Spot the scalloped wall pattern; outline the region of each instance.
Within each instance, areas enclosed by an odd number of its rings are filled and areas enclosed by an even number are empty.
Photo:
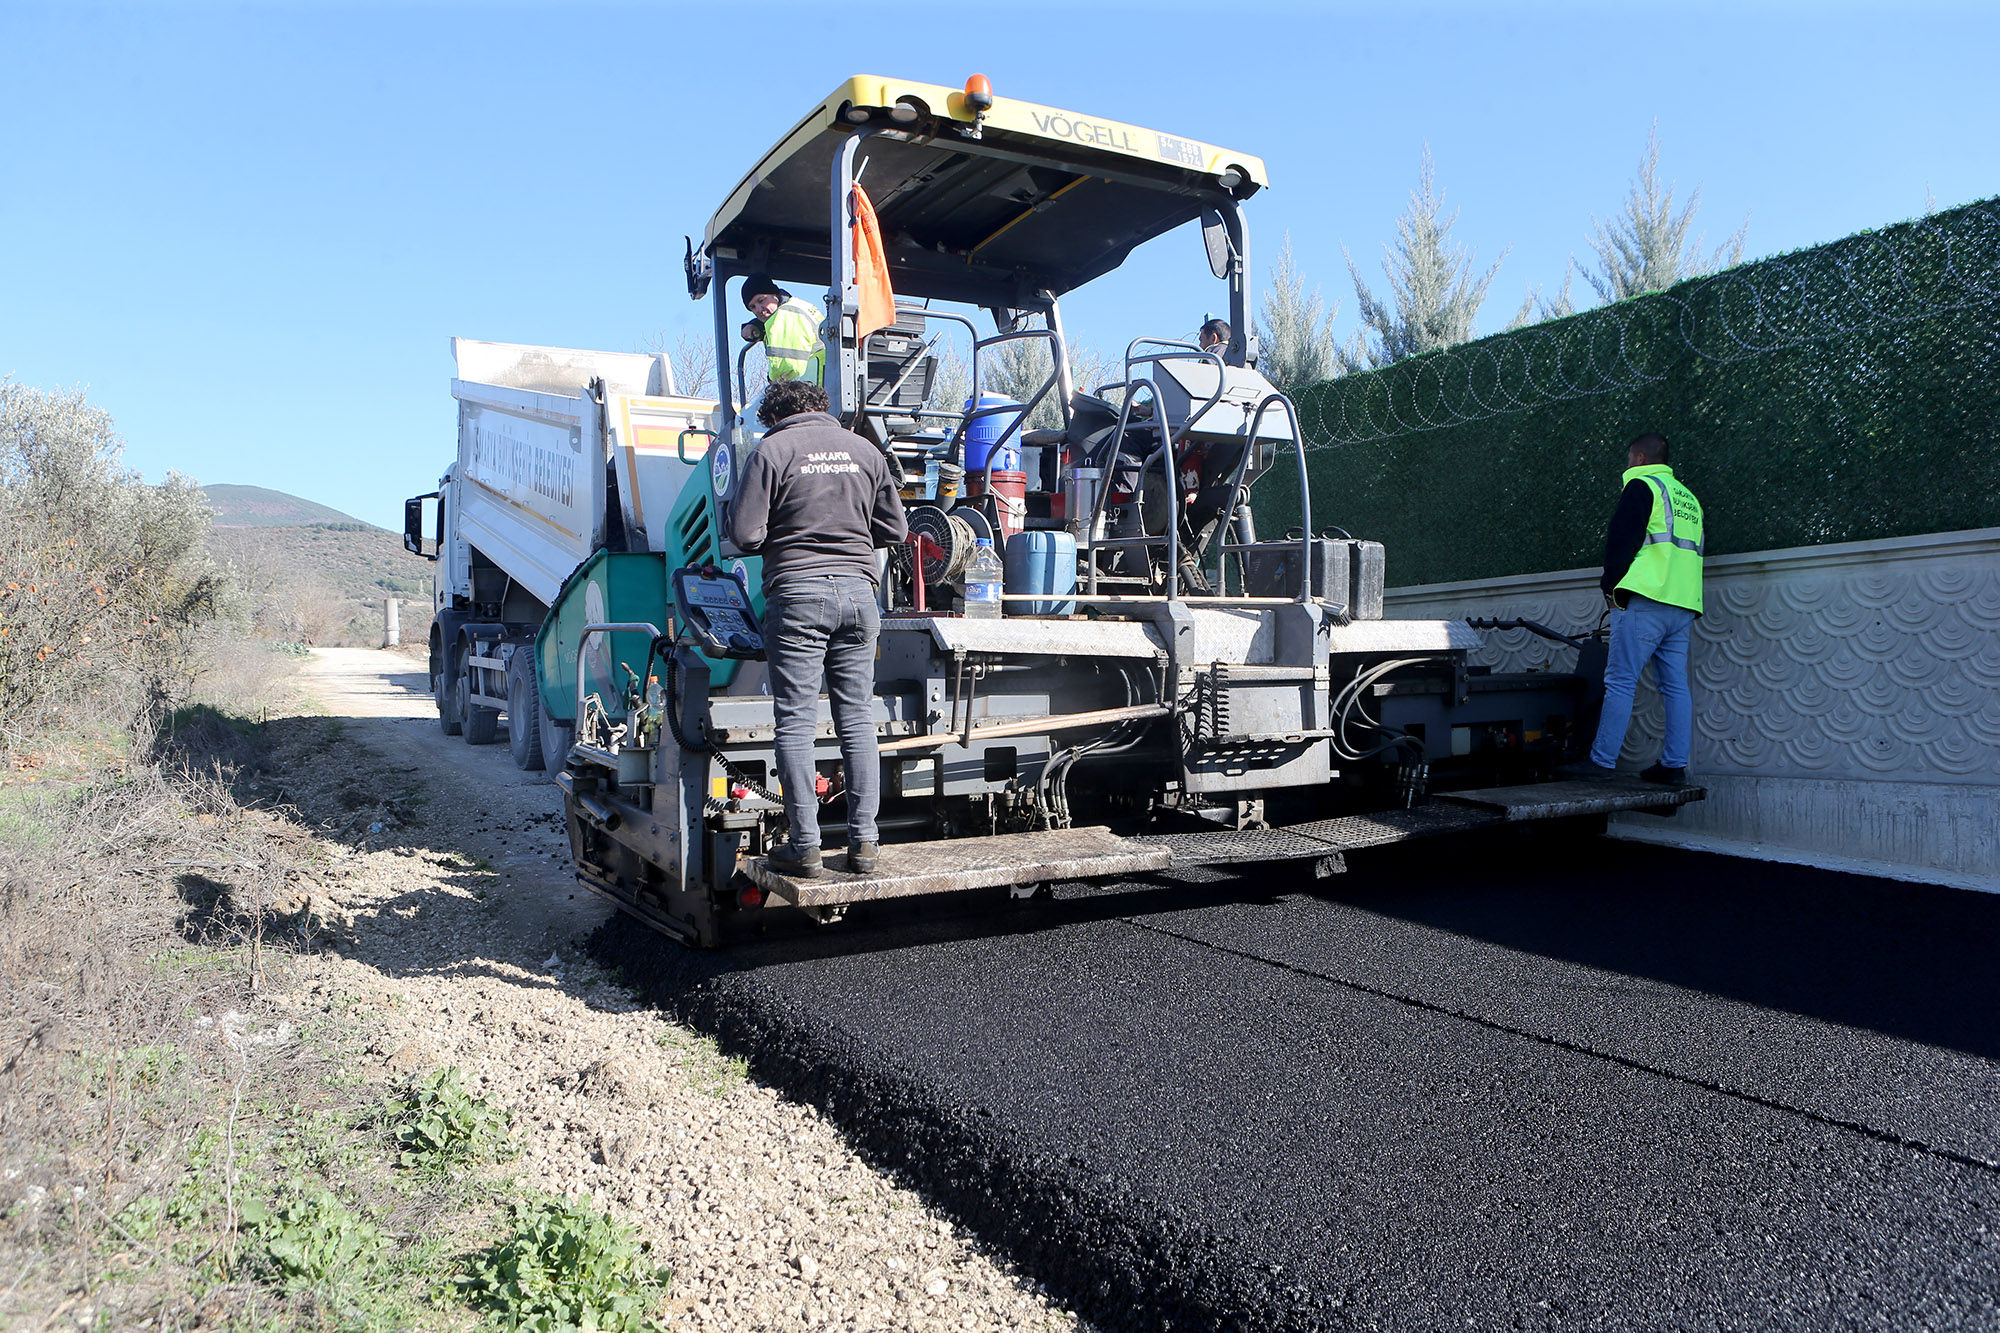
[[[1711,794],[1672,822],[1625,815],[1618,822],[1624,834],[2000,890],[2000,528],[1710,558],[1705,565],[1705,609],[1689,657],[1696,712],[1692,766]],[[1603,606],[1594,569],[1390,590],[1386,613],[1395,617],[1521,616],[1569,631],[1594,626]],[[1504,670],[1569,668],[1571,651],[1519,630],[1486,633],[1485,664]],[[1622,762],[1642,765],[1657,758],[1662,714],[1650,681],[1642,685]]]

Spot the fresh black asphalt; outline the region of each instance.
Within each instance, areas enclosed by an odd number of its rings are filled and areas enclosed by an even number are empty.
[[[899,1172],[1105,1329],[1994,1329],[2000,1317],[2000,897],[1610,841],[1484,840],[1355,856],[1353,874],[1318,883],[1285,866],[1065,891],[1057,902],[971,911],[926,904],[706,954],[683,951],[620,919],[599,934],[598,952],[664,1005],[749,1057],[756,1074],[827,1111],[876,1162]]]

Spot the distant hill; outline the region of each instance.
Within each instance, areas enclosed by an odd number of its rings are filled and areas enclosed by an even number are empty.
[[[430,615],[430,588],[435,565],[403,550],[401,535],[369,524],[328,506],[272,489],[240,485],[203,486],[214,514],[209,549],[229,569],[245,596],[255,631],[269,639],[327,644],[380,644],[384,597],[403,598],[402,622],[405,641],[423,642]]]
[[[216,526],[290,527],[312,525],[338,525],[382,531],[336,509],[280,491],[249,485],[216,484],[201,488],[211,506]]]

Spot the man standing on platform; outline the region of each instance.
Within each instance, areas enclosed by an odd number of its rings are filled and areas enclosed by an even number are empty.
[[[1690,757],[1693,709],[1686,671],[1690,633],[1703,608],[1702,561],[1705,538],[1702,508],[1696,496],[1672,474],[1667,439],[1651,433],[1638,436],[1628,447],[1624,487],[1607,532],[1601,588],[1618,611],[1613,619],[1602,711],[1594,743],[1587,758],[1557,769],[1562,777],[1611,779],[1626,735],[1640,673],[1650,661],[1666,715],[1661,759],[1637,775],[1645,781],[1684,786]]]
[[[848,833],[847,869],[872,874],[877,858],[880,764],[873,711],[876,643],[880,628],[875,550],[900,544],[908,534],[905,512],[880,448],[839,426],[821,386],[807,379],[773,381],[765,390],[756,415],[768,430],[748,460],[730,508],[730,537],[741,551],[762,556],[763,627],[774,708],[776,762],[789,829],[788,845],[770,850],[766,863],[780,874],[810,879],[822,870],[814,751],[823,682],[842,751]]]

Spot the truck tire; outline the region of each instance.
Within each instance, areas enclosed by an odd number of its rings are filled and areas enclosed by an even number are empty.
[[[541,735],[541,708],[531,661],[532,651],[526,648],[517,648],[507,662],[509,750],[518,768],[528,772],[544,768],[544,754]]]
[[[552,775],[561,772],[565,766],[574,740],[574,726],[556,720],[540,707],[540,693],[536,697],[542,757],[545,770]]]
[[[463,739],[470,745],[487,745],[493,743],[497,735],[498,711],[474,704],[471,695],[470,668],[462,666],[455,677],[454,694]]]
[[[457,654],[446,651],[440,653],[431,681],[432,690],[442,732],[447,736],[458,736],[461,730],[457,692],[451,682],[463,674],[462,668],[454,672],[451,666]]]

